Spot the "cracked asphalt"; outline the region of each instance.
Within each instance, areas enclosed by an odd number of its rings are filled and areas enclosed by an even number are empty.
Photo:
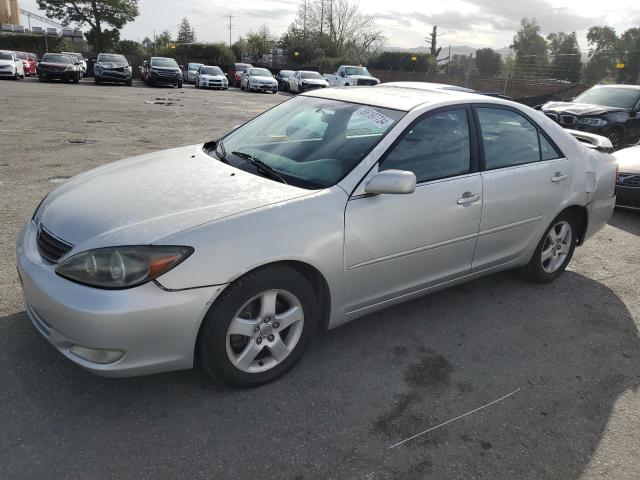
[[[0,226],[0,291],[0,479],[175,479],[537,479],[640,479],[640,295],[640,213],[616,211],[608,226],[577,250],[569,269],[555,284],[539,286],[524,282],[514,271],[493,275],[370,315],[320,335],[299,366],[278,381],[258,389],[237,391],[211,381],[197,370],[126,379],[108,379],[91,375],[66,360],[32,327],[25,314],[15,267],[15,239],[19,229],[46,193],[70,176],[99,165],[136,154],[206,141],[289,97],[284,94],[252,94],[233,89],[225,92],[159,88],[112,86],[46,84],[30,79],[0,82]],[[389,450],[395,443],[487,404],[518,389],[512,396]]]

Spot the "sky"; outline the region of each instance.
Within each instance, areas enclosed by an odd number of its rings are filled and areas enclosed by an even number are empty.
[[[386,46],[409,48],[425,46],[425,38],[434,24],[438,25],[439,45],[501,48],[509,46],[522,16],[535,17],[540,25],[543,34],[560,31],[576,31],[582,49],[587,50],[586,31],[592,25],[609,25],[621,32],[633,26],[640,27],[640,0],[398,0],[394,2],[387,0],[360,0],[360,9],[365,13],[373,15],[384,31]],[[175,35],[182,17],[187,17],[195,30],[198,40],[208,42],[229,41],[228,14],[232,15],[232,41],[264,24],[276,35],[283,33],[294,18],[298,0],[139,0],[140,16],[121,30],[121,38],[141,41],[146,36],[153,37],[153,32],[169,30]],[[21,0],[21,8],[39,14],[35,0]]]

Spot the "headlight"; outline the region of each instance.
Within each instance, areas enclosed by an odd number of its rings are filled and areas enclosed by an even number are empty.
[[[184,246],[125,246],[102,248],[78,253],[57,266],[55,271],[59,275],[75,282],[102,289],[120,289],[131,288],[150,281],[172,269],[193,253],[193,248]]]
[[[586,117],[584,118],[579,118],[577,122],[579,124],[595,126],[602,126],[607,124],[608,123],[606,120],[599,118],[594,118]]]

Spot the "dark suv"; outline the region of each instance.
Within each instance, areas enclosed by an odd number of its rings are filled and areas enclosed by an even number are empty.
[[[616,149],[637,142],[640,138],[640,86],[626,85],[598,85],[584,92],[569,102],[551,102],[544,104],[541,108],[542,112],[565,128],[588,132],[608,137]]]
[[[181,89],[183,85],[183,74],[181,68],[174,59],[162,57],[151,57],[149,61],[144,61],[141,70],[142,79],[149,85],[174,85]]]

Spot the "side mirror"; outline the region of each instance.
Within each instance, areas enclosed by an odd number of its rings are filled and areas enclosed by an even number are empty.
[[[414,173],[409,171],[395,170],[386,170],[377,173],[365,184],[365,192],[371,194],[409,194],[414,192],[416,188],[416,177]]]
[[[345,72],[343,71],[339,73],[340,78],[341,77],[345,77]]]
[[[228,73],[224,73],[224,76],[228,78]]]

